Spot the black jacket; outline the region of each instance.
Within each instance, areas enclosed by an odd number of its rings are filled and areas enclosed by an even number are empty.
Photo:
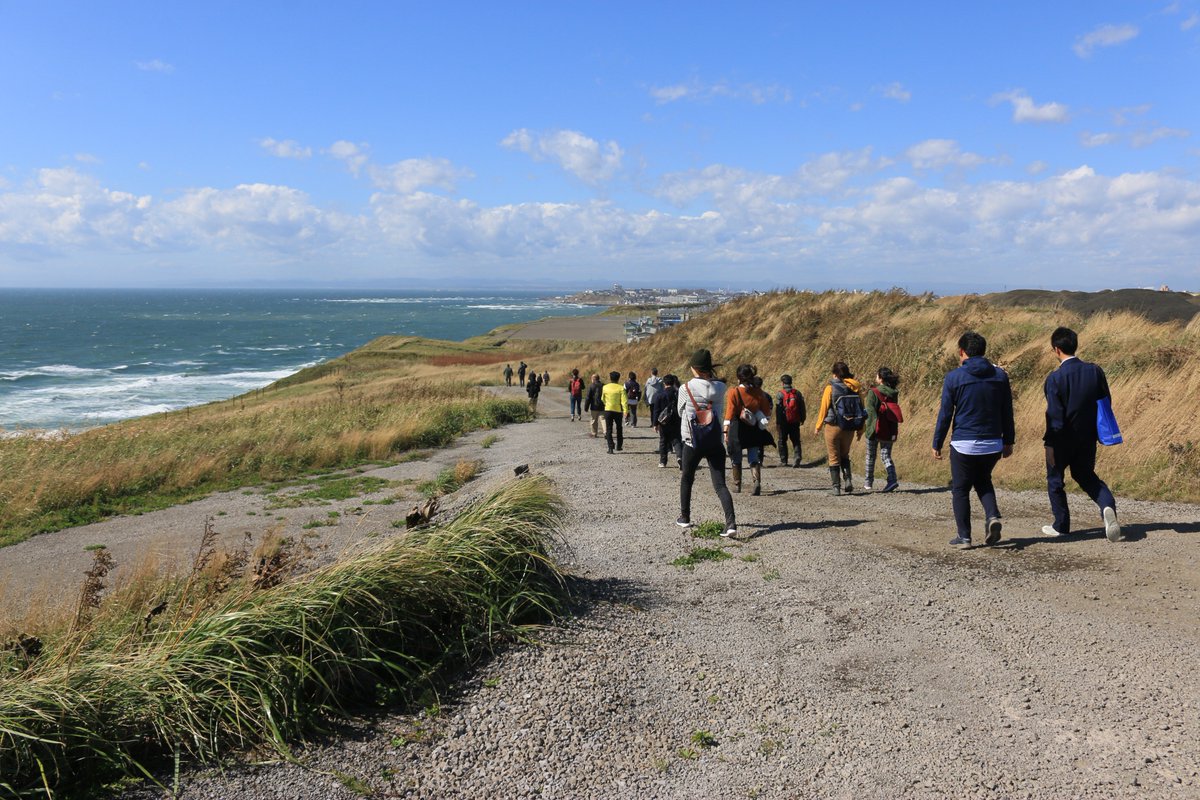
[[[600,411],[604,411],[604,405],[602,397],[603,384],[599,382],[594,382],[589,385],[586,393],[584,403],[584,411],[590,411],[594,409]]]
[[[1047,399],[1046,428],[1043,440],[1047,446],[1073,448],[1078,445],[1094,444],[1097,439],[1097,401],[1110,396],[1109,389],[1104,371],[1096,365],[1076,358],[1070,358],[1062,362],[1058,368],[1047,377],[1043,388]]]

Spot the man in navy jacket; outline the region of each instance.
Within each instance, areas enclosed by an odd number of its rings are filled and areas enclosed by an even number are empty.
[[[957,341],[961,366],[947,374],[944,380],[940,407],[933,438],[933,458],[940,460],[945,439],[952,426],[950,457],[952,505],[957,527],[957,537],[950,542],[951,546],[969,547],[971,543],[970,490],[974,489],[985,511],[986,544],[992,545],[1000,540],[1002,525],[991,475],[998,460],[1011,456],[1015,442],[1012,393],[1007,373],[986,359],[986,338],[969,330]]]
[[[1060,363],[1059,367],[1047,377],[1044,387],[1047,404],[1044,440],[1046,454],[1048,494],[1055,522],[1042,528],[1043,535],[1058,536],[1070,533],[1070,515],[1065,488],[1065,471],[1070,468],[1072,477],[1100,508],[1107,538],[1114,542],[1121,539],[1121,531],[1116,514],[1114,497],[1108,487],[1095,473],[1095,465],[1097,442],[1097,401],[1110,396],[1105,374],[1101,367],[1075,358],[1078,342],[1077,334],[1069,328],[1059,327],[1051,335],[1052,348]]]

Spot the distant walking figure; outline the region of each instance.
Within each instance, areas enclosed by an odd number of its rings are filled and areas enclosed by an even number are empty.
[[[661,391],[664,385],[664,379],[659,377],[657,367],[651,368],[651,375],[644,381],[643,390],[644,400],[648,410],[653,403],[657,393]],[[654,424],[653,417],[650,424]]]
[[[604,411],[603,388],[599,374],[593,374],[587,392],[584,403],[584,410],[590,414],[590,434],[592,438],[597,438],[600,434],[600,423]]]
[[[1015,439],[1012,395],[1008,375],[985,358],[986,338],[970,330],[957,341],[961,366],[948,373],[944,379],[940,406],[933,438],[933,457],[941,461],[943,444],[952,424],[950,458],[952,505],[957,527],[957,537],[949,542],[953,546],[965,547],[971,544],[970,490],[974,489],[985,511],[986,523],[986,545],[1000,541],[1002,525],[991,474],[999,460],[1012,455]]]
[[[583,400],[584,386],[582,378],[580,377],[578,369],[571,370],[571,377],[568,384],[568,392],[569,396],[571,421],[582,420],[583,408]]]
[[[550,374],[548,371],[544,371],[540,378],[541,382],[543,386],[548,386],[550,382]]]
[[[823,392],[815,432],[820,433],[824,427],[830,476],[832,487],[831,494],[836,495],[853,492],[850,447],[855,438],[861,438],[866,417],[862,399],[862,386],[855,380],[846,362],[838,361],[832,365],[830,379]]]
[[[783,374],[780,379],[782,387],[776,399],[775,410],[779,455],[781,466],[787,466],[789,461],[788,441],[794,445],[795,457],[794,467],[799,468],[802,462],[801,427],[806,420],[806,409],[803,397],[793,386],[793,377],[789,374]]]
[[[506,385],[506,386],[511,387],[512,385],[513,370],[510,364],[506,364],[503,373]]]
[[[631,371],[628,375],[628,380],[625,382],[624,387],[627,395],[628,407],[626,418],[630,423],[632,427],[637,427],[637,421],[638,408],[641,398],[641,386],[638,382],[636,373]]]
[[[885,365],[877,370],[876,383],[868,392],[866,401],[867,419],[865,426],[866,452],[864,490],[869,491],[873,489],[876,455],[880,455],[887,477],[883,492],[892,492],[899,486],[896,469],[892,457],[893,446],[898,436],[898,429],[903,417],[898,401],[898,390],[899,376]]]
[[[526,383],[526,376],[527,366],[525,362],[521,361],[519,364],[517,372],[520,386],[524,387]]]
[[[726,454],[722,439],[721,426],[726,388],[725,384],[715,377],[711,353],[706,349],[696,350],[688,361],[693,378],[682,385],[678,395],[678,410],[682,421],[681,432],[684,445],[680,481],[680,516],[676,523],[685,530],[693,525],[690,514],[692,489],[697,467],[702,459],[707,462],[713,488],[721,504],[725,519],[724,537],[736,537],[738,533],[732,497],[725,483],[725,466]]]
[[[614,453],[614,444],[616,451],[621,451],[623,447],[623,418],[628,412],[628,401],[625,388],[619,383],[621,377],[619,372],[614,371],[609,374],[610,382],[602,387],[602,398],[605,420],[605,437],[609,454]]]
[[[526,385],[526,389],[531,410],[536,413],[538,398],[541,388],[541,384],[536,378],[536,376],[531,376]]]
[[[655,429],[659,434],[659,468],[667,467],[669,455],[673,455],[677,464],[681,465],[682,453],[682,443],[680,430],[681,422],[678,412],[678,378],[671,373],[663,378],[650,405],[651,420]]]
[[[1077,334],[1069,328],[1058,327],[1051,336],[1052,349],[1061,364],[1047,378],[1043,387],[1047,401],[1045,443],[1048,493],[1055,522],[1042,528],[1044,535],[1059,536],[1071,533],[1070,515],[1065,489],[1065,472],[1069,467],[1072,477],[1099,507],[1107,539],[1114,542],[1121,540],[1121,529],[1117,519],[1115,498],[1105,483],[1095,472],[1097,441],[1097,403],[1110,395],[1105,372],[1098,366],[1075,357],[1078,344]]]

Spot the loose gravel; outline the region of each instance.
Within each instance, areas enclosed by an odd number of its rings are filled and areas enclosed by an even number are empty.
[[[388,468],[430,470],[463,457],[484,458],[488,470],[454,499],[462,503],[510,476],[518,463],[551,477],[572,509],[560,557],[576,577],[580,613],[532,643],[508,647],[467,676],[436,705],[414,714],[389,714],[352,721],[336,738],[295,751],[295,760],[184,775],[181,798],[664,798],[1011,798],[1200,797],[1197,571],[1192,554],[1200,515],[1194,505],[1120,502],[1128,542],[1109,544],[1098,526],[1062,540],[1042,538],[1049,505],[1041,493],[1000,492],[1005,534],[999,546],[956,550],[946,488],[905,485],[896,493],[829,497],[826,467],[765,469],[763,496],[734,495],[743,541],[701,541],[676,528],[678,472],[657,467],[652,429],[628,429],[625,452],[610,457],[581,422],[570,422],[557,392],[543,394],[538,422],[506,428],[492,448],[480,449],[483,433],[469,435],[429,463]],[[698,476],[693,518],[719,519],[719,507],[704,476]],[[670,563],[696,546],[720,547],[733,557],[682,568]],[[1071,498],[1077,520],[1097,517],[1085,496]],[[163,791],[146,787],[125,792],[129,798],[161,797]],[[160,512],[162,520],[195,512],[183,507]],[[817,440],[808,438],[805,455],[821,454]]]

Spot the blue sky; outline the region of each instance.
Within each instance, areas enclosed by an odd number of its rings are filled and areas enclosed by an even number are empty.
[[[945,292],[1020,287],[1077,288],[1160,285],[1200,291],[1200,1],[1040,3],[339,3],[0,2],[0,286],[208,286],[253,283],[415,286],[562,285],[904,286]]]

